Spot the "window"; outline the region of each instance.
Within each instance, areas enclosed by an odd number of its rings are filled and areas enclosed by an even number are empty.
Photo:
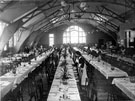
[[[14,46],[16,46],[16,45],[19,40],[21,33],[21,31],[19,30],[14,34],[13,41],[14,39],[13,43],[14,41]]]
[[[9,47],[13,47],[13,37],[11,37],[9,41]]]
[[[16,32],[14,35],[14,46],[16,46],[18,39],[17,41],[18,37]]]
[[[77,26],[71,26],[64,32],[63,37],[63,43],[86,43],[86,35],[82,28],[81,28]]]
[[[7,49],[7,45],[4,46],[4,51],[8,50]]]
[[[5,22],[0,22],[0,38],[4,29],[8,24],[4,23]]]
[[[54,34],[49,34],[49,46],[53,46],[54,44]]]

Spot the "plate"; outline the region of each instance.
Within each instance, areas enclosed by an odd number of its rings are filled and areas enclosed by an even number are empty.
[[[78,92],[78,89],[73,87],[71,88],[72,87],[68,88],[68,92],[70,93],[71,92]]]
[[[10,84],[11,83],[7,81],[3,81],[2,85],[0,86],[6,86]]]
[[[59,91],[59,88],[57,87],[52,87],[50,91],[52,93],[53,92],[54,93]]]
[[[79,101],[80,99],[79,95],[77,94],[72,94],[74,95],[69,95],[69,96],[71,100],[75,100]]]

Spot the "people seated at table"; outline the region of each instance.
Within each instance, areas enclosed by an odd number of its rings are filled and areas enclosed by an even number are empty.
[[[30,51],[30,47],[26,46],[24,49],[25,54],[26,53],[29,53]]]
[[[76,51],[76,55],[78,60],[78,66],[81,68],[85,67],[84,66],[84,59],[82,55],[79,51]]]
[[[80,76],[80,79],[81,85],[84,85],[84,80],[88,77],[82,73],[88,74],[85,64],[85,61],[81,53],[82,52],[76,51],[70,46],[62,46],[64,47],[59,48],[61,47],[56,48],[58,47],[53,48],[54,50],[54,52],[46,59],[44,64],[40,65],[40,66],[45,68],[45,72],[48,84],[51,86],[52,80],[53,80],[56,69],[56,68],[58,65],[60,57],[63,56],[65,60],[67,58],[67,54],[71,54],[69,55],[71,56],[74,63],[73,66],[77,68],[79,76]],[[87,51],[87,53],[92,55],[93,56],[97,58],[97,57],[101,56],[102,52],[102,50],[100,49],[95,48],[97,47],[91,47],[89,46],[86,51],[84,47],[82,47],[80,48],[85,50],[83,52]],[[29,53],[28,58],[29,57],[31,58],[27,59],[26,59],[26,61],[32,59],[32,57],[29,56],[33,54],[34,54],[35,58],[36,57],[42,53],[43,51],[44,53],[44,51],[43,47],[39,47],[41,48],[36,48],[33,50],[31,50],[28,52],[27,48],[26,51],[25,49],[26,53]],[[37,83],[37,89],[38,87],[41,97],[43,93],[42,83],[43,85],[42,78],[41,76],[39,80],[37,80],[38,85]],[[106,56],[103,56],[110,61],[112,61],[109,63],[114,63],[112,57],[111,58]],[[124,53],[126,53],[126,50],[124,46],[122,49],[121,47],[121,52],[124,56]],[[128,71],[127,69],[127,73],[129,70],[131,74],[131,71],[133,75],[135,75],[134,73],[134,69],[132,68],[131,70],[130,67]],[[19,63],[18,62],[16,58],[14,61],[14,65]],[[35,88],[34,88],[35,86],[35,82],[30,85],[34,85],[33,88],[33,89],[35,93]],[[121,67],[118,68],[121,68],[123,64],[124,65],[125,65],[124,63],[127,63],[123,61],[124,62],[121,62]],[[115,64],[119,64],[120,61],[119,61]],[[85,77],[85,79],[82,79],[82,77]],[[130,63],[128,65],[126,64],[126,65],[127,67]],[[39,74],[38,77],[40,74],[39,72]],[[68,49],[68,53],[67,51]],[[90,69],[89,71],[91,71]],[[94,75],[93,73],[92,75]],[[27,55],[26,57],[27,58]]]
[[[25,62],[29,62],[27,63],[31,64],[31,58],[32,60],[35,56],[35,59],[41,54],[46,51],[42,46],[38,48],[39,47],[31,48],[27,46],[26,46],[24,50],[25,51],[22,51],[12,55],[13,56],[3,57],[1,58],[2,62],[0,65],[1,69],[0,72],[2,73],[0,75],[3,75],[8,72],[12,70],[14,68],[12,67],[17,67],[21,65],[21,63]]]

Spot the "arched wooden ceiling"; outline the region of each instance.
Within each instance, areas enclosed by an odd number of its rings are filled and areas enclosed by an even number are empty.
[[[63,24],[80,23],[87,23],[104,32],[112,34],[117,34],[119,31],[119,25],[126,22],[135,12],[135,0],[1,0],[0,3],[0,20],[12,25],[17,22],[21,22],[21,24],[19,24],[20,27],[26,29],[34,29],[31,31],[41,31],[46,32],[55,27],[59,26]],[[19,29],[18,26],[16,30]]]
[[[105,31],[104,29],[110,30],[116,32],[119,30],[119,23],[124,23],[128,18],[129,17],[127,13],[134,13],[135,7],[135,1],[133,0],[1,0],[0,3],[0,20],[9,23],[9,24],[14,22],[18,20],[23,20],[25,23],[21,26],[23,27],[38,26],[41,30],[45,31],[49,29],[53,26],[54,27],[59,24],[69,22],[76,22],[81,21],[89,23]],[[64,4],[66,5],[62,5],[62,2],[66,3]]]

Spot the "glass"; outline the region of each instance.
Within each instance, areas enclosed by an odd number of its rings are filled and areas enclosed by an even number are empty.
[[[78,37],[71,37],[71,43],[78,43]]]
[[[49,34],[49,37],[54,37],[54,34]]]
[[[83,29],[81,28],[79,28],[79,31],[83,31]]]
[[[8,50],[7,49],[7,45],[4,46],[4,51]]]
[[[78,37],[78,32],[76,31],[72,31],[71,33],[71,37]]]
[[[14,41],[14,46],[16,46],[17,42],[19,39],[20,35],[18,34],[20,34],[18,30],[14,35],[14,39],[13,37]]]
[[[54,38],[49,38],[49,46],[55,45],[54,44]]]
[[[63,37],[63,43],[66,43],[66,37]]]
[[[67,37],[66,42],[66,43],[70,43],[70,41],[69,37]]]
[[[0,21],[0,38],[2,34],[4,29],[8,24],[5,23]]]
[[[9,47],[13,47],[13,37],[11,37],[9,41]]]
[[[77,26],[70,26],[63,34],[63,43],[86,43],[86,35],[85,32],[82,30],[83,29]]]

